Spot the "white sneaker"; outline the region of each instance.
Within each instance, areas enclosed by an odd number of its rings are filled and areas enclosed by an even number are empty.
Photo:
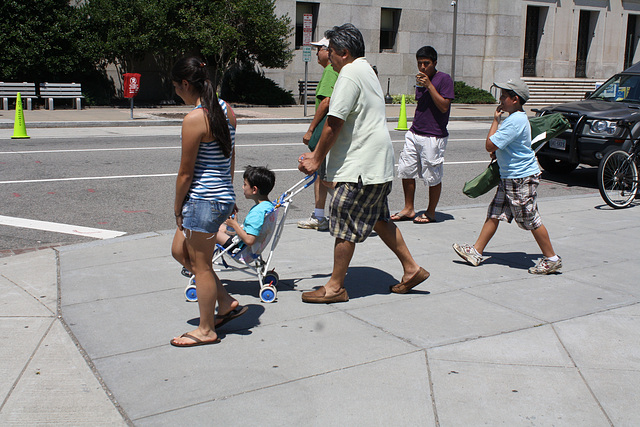
[[[559,271],[562,267],[562,260],[559,256],[557,261],[552,261],[545,257],[543,257],[537,264],[535,267],[530,267],[528,271],[532,274],[548,274],[553,273]]]
[[[454,242],[453,247],[454,251],[463,259],[467,262],[474,266],[478,266],[483,260],[483,258],[472,245],[466,244],[460,245]]]
[[[329,226],[328,220],[326,217],[318,218],[313,213],[308,220],[300,220],[297,224],[298,227],[304,229],[316,229],[322,231],[328,230]]]

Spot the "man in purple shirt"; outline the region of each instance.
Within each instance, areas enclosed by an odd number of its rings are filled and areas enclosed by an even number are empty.
[[[436,70],[437,58],[437,53],[432,46],[424,46],[418,50],[416,55],[419,72],[416,76],[416,95],[417,105],[412,126],[405,136],[405,144],[398,162],[398,177],[402,178],[405,206],[401,211],[391,216],[392,221],[413,220],[414,223],[426,224],[436,221],[435,214],[437,205],[441,194],[444,156],[448,135],[447,126],[449,119],[451,103],[454,98],[454,88],[453,81],[449,75]],[[429,186],[429,204],[423,215],[417,216],[414,205],[415,190],[416,186],[415,181],[418,177],[423,179],[425,184]]]

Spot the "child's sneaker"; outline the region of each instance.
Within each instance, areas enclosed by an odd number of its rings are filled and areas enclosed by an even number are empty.
[[[559,271],[562,266],[562,260],[559,256],[557,261],[550,261],[548,258],[544,257],[534,267],[530,267],[528,271],[532,274],[548,274]]]
[[[455,252],[463,259],[467,262],[474,266],[478,266],[483,260],[482,254],[481,256],[474,247],[468,244],[464,244],[460,245],[456,243],[452,245]]]
[[[316,229],[322,231],[328,230],[329,226],[328,221],[326,217],[318,218],[312,213],[310,218],[307,220],[300,220],[297,224],[299,228],[308,229]]]

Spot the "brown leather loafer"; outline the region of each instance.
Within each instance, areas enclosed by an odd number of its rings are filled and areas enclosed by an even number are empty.
[[[410,279],[405,282],[401,282],[395,285],[390,287],[390,291],[393,293],[405,294],[409,291],[414,287],[426,280],[431,274],[423,268],[421,267]]]
[[[314,291],[306,292],[302,293],[302,301],[306,303],[330,303],[347,302],[349,298],[345,288],[343,288],[336,294],[331,296],[327,296],[325,287],[324,286]]]

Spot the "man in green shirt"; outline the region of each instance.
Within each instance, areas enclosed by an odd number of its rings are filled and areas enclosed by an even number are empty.
[[[333,68],[330,63],[328,49],[329,43],[328,39],[324,38],[317,42],[313,42],[312,45],[318,48],[317,55],[318,63],[324,67],[323,73],[316,90],[316,97],[315,102],[316,112],[307,132],[303,138],[303,142],[308,146],[316,127],[320,132],[324,125],[326,116],[329,109],[329,103],[338,74]],[[309,219],[298,221],[298,227],[305,229],[315,229],[323,231],[328,230],[328,221],[325,215],[324,209],[327,195],[327,187],[320,182],[325,179],[326,171],[326,162],[322,162],[324,163],[318,171],[318,178],[314,184],[315,208]],[[309,146],[312,152],[316,146]]]

